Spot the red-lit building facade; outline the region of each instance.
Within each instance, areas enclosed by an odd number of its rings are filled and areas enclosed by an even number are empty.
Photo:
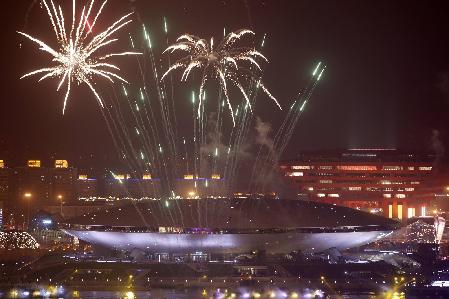
[[[435,194],[440,191],[432,182],[435,176],[434,156],[426,154],[408,153],[397,150],[382,149],[366,150],[353,149],[352,150],[325,152],[305,152],[300,154],[297,159],[282,162],[280,168],[298,191],[298,196],[307,196],[310,200],[340,205],[382,214],[386,217],[402,219],[429,214],[428,209],[430,201],[435,198]]]

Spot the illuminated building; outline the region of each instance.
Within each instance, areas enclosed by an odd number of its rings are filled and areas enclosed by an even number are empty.
[[[191,198],[193,193],[195,196],[212,197],[216,197],[224,194],[223,190],[224,184],[223,185],[224,180],[220,178],[220,175],[214,174],[210,177],[201,177],[186,174],[183,179],[181,178],[175,181],[174,191],[178,196]]]
[[[123,250],[141,250],[158,254],[203,252],[205,254],[216,253],[220,254],[247,253],[256,250],[263,250],[270,254],[287,253],[297,250],[304,252],[319,252],[329,248],[345,249],[365,244],[389,234],[399,226],[398,222],[375,215],[343,207],[299,200],[269,199],[251,200],[229,199],[198,199],[180,200],[151,200],[123,206],[117,206],[69,220],[62,226],[65,232],[89,243],[98,249],[105,248]]]
[[[97,179],[93,178],[89,178],[87,174],[79,174],[77,179],[76,182],[76,191],[78,198],[84,198],[97,197],[98,195],[98,186]]]
[[[434,197],[435,191],[429,182],[433,175],[433,163],[434,159],[431,155],[401,152],[397,150],[381,149],[351,149],[353,150],[326,152],[302,152],[297,159],[281,162],[281,169],[291,181],[300,195],[307,195],[310,200],[340,205],[370,211],[374,213],[383,213],[385,217],[404,219],[416,216],[425,216],[430,202]]]
[[[9,179],[10,169],[5,167],[4,163],[2,161],[2,167],[0,167],[0,202],[5,202],[7,199],[8,201],[9,189]]]
[[[69,167],[67,160],[55,160],[55,168],[51,170],[53,176],[52,199],[62,200],[65,202],[69,202],[77,200],[76,191],[77,186],[75,180],[77,176],[77,171],[74,167]]]
[[[11,229],[23,227],[25,221],[24,217],[32,216],[37,211],[46,206],[58,204],[62,201],[69,202],[76,199],[76,191],[75,187],[76,169],[69,167],[66,160],[63,164],[55,163],[53,167],[42,167],[40,160],[28,160],[26,166],[0,169],[0,197],[2,193],[7,193],[7,200],[4,201],[5,215],[4,223],[9,225]],[[4,171],[9,171],[4,175]],[[58,167],[60,165],[67,167]],[[5,192],[1,191],[6,188]]]

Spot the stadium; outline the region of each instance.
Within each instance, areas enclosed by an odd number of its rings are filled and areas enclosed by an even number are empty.
[[[63,231],[91,244],[95,248],[125,251],[142,250],[146,252],[171,254],[180,253],[186,254],[200,252],[211,254],[230,254],[247,253],[257,250],[272,254],[288,253],[294,251],[301,251],[305,253],[319,252],[331,248],[342,250],[363,245],[386,236],[401,226],[396,221],[349,208],[320,203],[297,200],[275,199],[259,199],[255,200],[241,199],[178,199],[178,200],[135,202],[120,206],[116,206],[69,220],[62,224]]]

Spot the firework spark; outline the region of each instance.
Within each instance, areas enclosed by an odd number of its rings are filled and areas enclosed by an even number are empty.
[[[48,15],[58,43],[59,49],[54,49],[42,41],[23,32],[17,32],[39,45],[41,50],[50,54],[55,65],[35,70],[22,76],[22,78],[38,74],[43,74],[39,81],[49,78],[59,78],[59,83],[57,89],[58,91],[66,83],[67,89],[64,100],[63,109],[63,115],[71,90],[72,83],[85,84],[89,87],[97,99],[101,107],[103,107],[103,102],[100,96],[94,87],[93,81],[95,77],[102,77],[112,82],[116,79],[126,83],[128,82],[117,73],[120,69],[115,65],[109,62],[108,59],[115,56],[137,55],[142,53],[132,52],[110,53],[99,55],[98,51],[119,40],[112,37],[116,32],[131,22],[129,18],[132,13],[126,15],[117,20],[105,30],[97,34],[92,34],[95,26],[108,0],[104,1],[95,15],[92,10],[95,0],[91,0],[88,5],[83,7],[80,16],[76,17],[76,7],[75,0],[73,0],[72,24],[70,30],[66,32],[65,19],[61,6],[56,7],[53,0],[42,0]]]
[[[188,34],[181,35],[174,44],[170,45],[164,52],[172,53],[176,51],[188,52],[186,56],[174,62],[163,75],[162,79],[171,72],[177,69],[184,69],[180,81],[186,81],[190,73],[195,69],[202,69],[202,76],[199,93],[199,101],[198,112],[200,114],[205,85],[209,78],[217,79],[224,94],[232,117],[233,123],[235,124],[233,111],[228,94],[228,83],[237,87],[243,95],[250,109],[251,109],[251,104],[247,91],[241,81],[241,77],[248,81],[255,80],[265,93],[281,108],[278,102],[269,92],[262,82],[261,77],[262,70],[258,60],[262,60],[268,62],[267,58],[260,52],[250,47],[236,47],[235,44],[239,39],[246,35],[255,35],[251,30],[243,29],[227,34],[215,48],[213,38],[209,42],[196,36]],[[240,63],[245,62],[249,64],[246,67]]]

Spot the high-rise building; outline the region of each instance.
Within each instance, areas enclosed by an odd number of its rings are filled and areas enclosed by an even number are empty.
[[[376,213],[381,213],[387,217],[402,219],[426,215],[430,200],[434,199],[435,191],[431,183],[434,174],[433,167],[434,157],[431,155],[405,152],[397,150],[383,149],[354,149],[345,151],[311,152],[302,152],[297,159],[282,162],[280,166],[286,177],[290,179],[298,194],[308,196],[310,200],[367,210]]]
[[[76,199],[76,177],[77,173],[76,169],[69,167],[66,160],[56,160],[54,167],[43,167],[40,160],[28,160],[26,166],[11,168],[0,168],[0,202],[3,198],[4,204],[4,223],[9,225],[12,228],[24,228],[29,221],[29,218],[39,210],[46,206],[67,203]],[[63,161],[62,163],[57,161]]]
[[[79,198],[86,198],[97,197],[98,195],[98,184],[97,179],[93,178],[89,178],[87,174],[79,174],[77,179],[76,182],[76,196]]]
[[[52,199],[59,201],[68,202],[72,202],[77,199],[76,192],[76,188],[77,186],[76,181],[77,175],[77,171],[74,167],[69,167],[67,160],[55,160],[55,167],[52,171],[53,180],[52,195]]]

